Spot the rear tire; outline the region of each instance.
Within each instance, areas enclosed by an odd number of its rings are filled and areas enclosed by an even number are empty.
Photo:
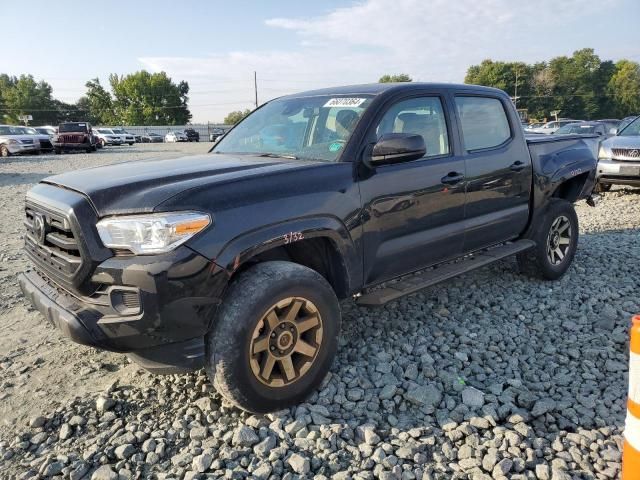
[[[572,204],[566,200],[554,198],[550,202],[546,210],[538,220],[538,224],[533,226],[530,238],[536,242],[536,247],[516,255],[521,272],[527,275],[548,280],[555,280],[563,276],[571,265],[578,245],[579,227],[577,215]]]
[[[206,338],[206,371],[219,393],[241,409],[256,413],[272,412],[301,402],[321,383],[330,368],[336,352],[341,319],[339,303],[330,285],[319,273],[301,265],[280,261],[273,261],[258,264],[241,273],[232,283],[218,312],[215,325]]]
[[[610,191],[612,187],[612,184],[608,183],[597,183],[594,189],[595,193],[602,193]]]

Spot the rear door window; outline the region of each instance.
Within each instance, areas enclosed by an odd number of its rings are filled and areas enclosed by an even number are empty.
[[[506,113],[503,104],[499,99],[495,98],[472,96],[456,96],[455,101],[458,115],[460,120],[463,137],[464,147],[468,151],[497,147],[507,141],[511,136],[511,131]]]

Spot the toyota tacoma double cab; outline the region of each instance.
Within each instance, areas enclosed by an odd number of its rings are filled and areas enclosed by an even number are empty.
[[[151,371],[173,373],[205,367],[218,392],[244,410],[267,413],[301,401],[320,384],[332,364],[342,321],[339,300],[354,297],[360,305],[379,306],[465,272],[515,254],[523,272],[549,280],[560,278],[571,265],[578,243],[578,220],[572,203],[585,198],[592,203],[598,139],[581,136],[525,138],[519,118],[507,93],[480,86],[409,83],[339,87],[291,95],[267,102],[228,132],[207,154],[174,159],[139,161],[70,172],[44,179],[27,193],[25,248],[34,268],[19,277],[22,292],[51,323],[77,343],[123,353]]]
[[[75,150],[82,150],[88,153],[96,151],[96,141],[90,124],[86,122],[67,122],[61,123],[58,127],[58,132],[53,138],[53,146],[56,154],[60,154],[66,151]]]

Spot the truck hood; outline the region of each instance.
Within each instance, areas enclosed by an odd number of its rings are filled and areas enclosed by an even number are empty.
[[[42,183],[50,184],[76,191],[84,195],[90,200],[99,216],[133,213],[152,212],[157,205],[186,190],[206,185],[215,186],[223,183],[241,180],[249,177],[262,176],[286,170],[307,168],[320,162],[241,155],[206,154],[172,159],[151,160],[121,163],[69,172],[43,179]]]

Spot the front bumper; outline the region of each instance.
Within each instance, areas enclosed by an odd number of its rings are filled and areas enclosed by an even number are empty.
[[[92,283],[100,286],[91,296],[81,296],[61,287],[36,271],[21,274],[18,280],[25,296],[48,321],[74,342],[116,352],[130,353],[133,360],[152,371],[159,373],[174,373],[201,367],[204,359],[204,337],[211,325],[216,310],[228,281],[228,274],[215,264],[194,252],[185,245],[165,255],[147,256],[112,257],[98,265],[91,277]],[[128,292],[127,302],[122,292]]]
[[[16,154],[36,152],[40,150],[40,143],[36,144],[6,144],[8,149],[11,154]]]
[[[612,159],[606,159],[599,159],[597,167],[597,181],[603,183],[627,185],[640,185],[640,162],[628,161],[620,161]]]
[[[93,145],[89,143],[55,143],[54,146],[55,149],[66,150],[85,150],[89,149],[93,147]]]

